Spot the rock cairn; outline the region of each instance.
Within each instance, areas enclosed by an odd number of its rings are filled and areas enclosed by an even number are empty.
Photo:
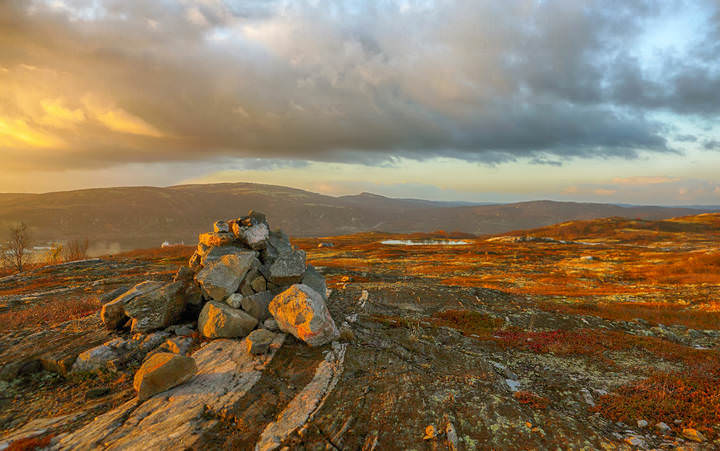
[[[129,327],[134,336],[126,340],[119,338],[81,354],[74,367],[74,371],[86,371],[114,365],[131,355],[137,359],[140,352],[145,362],[136,376],[136,387],[169,387],[142,381],[144,374],[164,374],[161,367],[167,362],[182,370],[192,371],[194,366],[179,359],[171,359],[166,353],[188,354],[192,346],[192,336],[201,336],[207,339],[226,338],[246,338],[248,352],[254,355],[266,353],[276,330],[291,334],[311,346],[322,346],[339,338],[339,332],[327,307],[327,291],[324,277],[311,265],[306,265],[306,253],[292,246],[287,236],[281,231],[271,231],[264,214],[252,211],[247,216],[232,220],[215,222],[211,232],[200,234],[198,246],[187,266],[179,268],[172,282],[144,281],[102,306],[101,319],[109,330]],[[154,390],[140,389],[143,398],[151,395]],[[181,383],[188,378],[176,373],[173,378]]]

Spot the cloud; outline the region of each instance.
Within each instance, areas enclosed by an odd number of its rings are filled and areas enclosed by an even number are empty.
[[[66,2],[7,0],[0,3],[0,86],[0,118],[6,123],[1,134],[6,171],[28,168],[106,167],[119,164],[224,159],[228,158],[333,161],[385,164],[397,157],[420,159],[443,157],[494,163],[526,158],[539,164],[559,165],[569,158],[637,157],[641,152],[674,153],[668,142],[670,124],[657,119],[657,112],[690,114],[709,121],[720,113],[720,75],[712,61],[720,60],[719,31],[710,20],[719,8],[713,1],[664,2],[662,8],[652,2],[558,0],[553,2],[434,1],[428,2],[339,1],[329,4],[307,0],[146,2],[113,0]],[[688,10],[709,21],[691,40],[678,33],[678,42],[690,42],[683,51],[663,48],[655,68],[643,58],[643,45],[650,23],[669,21]],[[100,107],[82,99],[102,99]],[[27,154],[28,147],[46,150]]]
[[[617,177],[612,180],[613,183],[621,185],[649,185],[664,184],[676,182],[680,179],[676,177],[660,176],[637,176],[635,177]]]
[[[720,150],[720,140],[710,139],[712,140],[706,140],[703,144],[703,148],[707,150]]]

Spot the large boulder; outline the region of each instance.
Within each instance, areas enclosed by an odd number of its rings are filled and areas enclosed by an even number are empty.
[[[109,329],[118,329],[129,319],[125,312],[125,304],[137,297],[149,292],[156,290],[162,287],[163,283],[154,281],[146,281],[136,285],[125,293],[117,297],[103,306],[101,312],[101,318],[105,326]]]
[[[266,319],[270,318],[269,305],[273,299],[273,295],[268,290],[263,292],[257,293],[250,296],[244,296],[241,300],[241,305],[243,310],[261,322]]]
[[[155,289],[144,292],[125,303],[125,314],[132,319],[132,333],[143,333],[167,327],[178,321],[186,306],[186,285],[183,281],[169,283]]]
[[[280,329],[293,335],[297,338],[304,341],[311,346],[320,346],[335,340],[339,337],[339,332],[321,295],[307,285],[296,284],[274,297],[269,306],[269,311],[277,322]]]
[[[179,385],[191,379],[197,372],[197,367],[193,358],[173,353],[156,353],[145,362],[142,365],[135,375],[133,385],[140,401],[144,401],[156,394],[162,392]]]
[[[216,261],[210,263],[195,275],[195,279],[200,286],[206,298],[218,301],[222,301],[236,291],[249,269],[255,265],[257,260],[254,252],[245,252],[241,254],[231,254],[222,256]]]
[[[221,303],[213,301],[209,301],[205,305],[202,310],[198,319],[198,330],[204,336],[211,339],[218,338],[223,338],[245,337],[255,328],[258,323],[257,319],[242,311]]]
[[[279,256],[270,267],[270,282],[279,285],[288,285],[300,282],[305,271],[306,255],[303,250],[293,250],[289,253],[285,254]]]

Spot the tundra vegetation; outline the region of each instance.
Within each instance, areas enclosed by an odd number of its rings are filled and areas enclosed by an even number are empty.
[[[720,214],[707,214],[657,221],[612,218],[574,222],[493,236],[474,236],[451,233],[393,234],[375,233],[292,239],[292,244],[307,252],[307,262],[325,276],[330,294],[326,303],[340,330],[340,340],[348,345],[341,377],[300,432],[283,438],[282,445],[312,449],[400,448],[451,449],[453,436],[459,449],[511,448],[520,444],[532,448],[602,448],[713,449],[720,445]],[[71,335],[83,350],[107,341],[111,335],[99,323],[98,312],[112,290],[125,289],[147,278],[167,282],[197,249],[186,245],[133,251],[71,266],[36,268],[16,279],[0,282],[0,366],[29,354],[25,340],[33,340],[33,347],[64,346]],[[10,435],[51,410],[71,417],[37,439],[76,430],[135,396],[131,379],[141,362],[90,373],[70,374],[39,368],[3,382],[6,396],[0,400],[0,432]],[[264,370],[256,385],[227,411],[210,414],[218,421],[201,439],[207,448],[251,449],[298,396],[304,397],[328,350],[311,348],[290,336]],[[467,240],[467,245],[384,245],[383,240]],[[209,340],[192,331],[190,354]]]

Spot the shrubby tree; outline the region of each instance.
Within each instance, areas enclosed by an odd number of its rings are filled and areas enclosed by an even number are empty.
[[[21,222],[17,224],[9,227],[7,240],[0,250],[0,256],[3,266],[7,267],[18,272],[22,272],[30,258],[31,242],[29,228],[25,223]]]
[[[87,252],[89,247],[89,243],[88,238],[84,240],[73,240],[67,243],[64,250],[65,256],[65,261],[73,261],[82,260],[87,258]]]

